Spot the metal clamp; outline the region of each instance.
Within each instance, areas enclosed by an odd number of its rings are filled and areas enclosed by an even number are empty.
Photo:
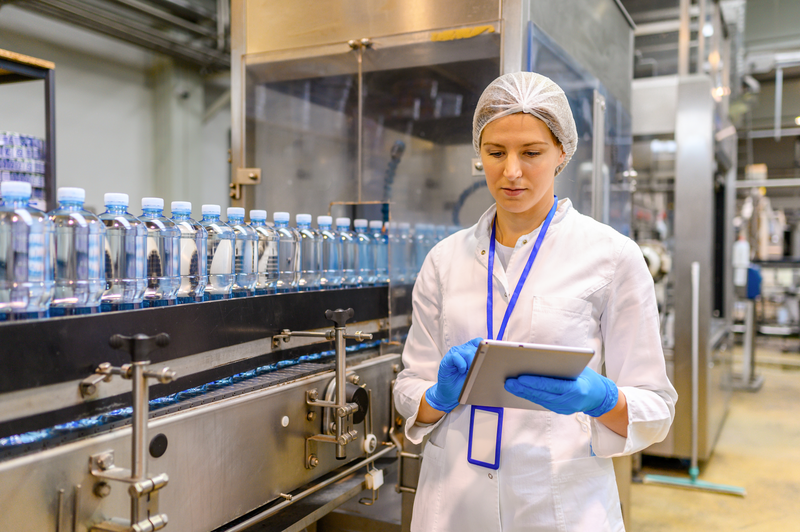
[[[158,513],[158,491],[167,485],[169,479],[165,473],[147,477],[147,423],[149,411],[149,388],[148,379],[154,379],[163,384],[171,382],[176,378],[176,373],[168,368],[157,370],[148,369],[150,362],[147,358],[152,350],[169,345],[169,336],[165,334],[150,336],[141,334],[130,337],[115,335],[110,338],[109,346],[126,351],[131,355],[132,363],[116,367],[107,362],[100,364],[93,374],[80,382],[80,390],[83,396],[94,395],[100,382],[109,382],[115,374],[132,382],[132,452],[131,469],[115,467],[113,450],[91,455],[89,470],[92,476],[103,481],[110,480],[129,484],[128,491],[131,501],[131,515],[129,520],[115,518],[90,526],[90,532],[153,532],[163,529],[168,523],[167,515]]]
[[[311,469],[318,464],[318,459],[311,449],[311,442],[321,442],[332,443],[336,445],[336,458],[341,460],[346,458],[346,445],[357,438],[358,433],[352,426],[352,415],[359,411],[359,405],[347,402],[346,387],[347,382],[346,367],[346,339],[354,339],[358,341],[372,339],[372,334],[357,331],[353,334],[346,334],[346,322],[353,317],[355,313],[351,307],[347,309],[326,310],[325,314],[326,318],[334,322],[334,328],[326,331],[297,331],[283,330],[280,334],[273,336],[273,348],[277,348],[282,340],[286,343],[290,337],[319,337],[334,341],[336,357],[335,367],[336,401],[319,400],[319,393],[316,389],[306,392],[306,401],[308,405],[331,409],[333,414],[333,435],[322,433],[306,438],[305,468]]]

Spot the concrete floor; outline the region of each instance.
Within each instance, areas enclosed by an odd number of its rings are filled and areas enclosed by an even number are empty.
[[[800,531],[800,417],[800,355],[797,344],[769,342],[760,340],[757,349],[758,373],[766,378],[763,387],[758,393],[734,392],[729,412],[713,456],[701,471],[700,480],[743,487],[748,491],[745,498],[699,491],[642,484],[632,484],[629,532],[688,532],[729,531],[766,532]],[[672,474],[678,473],[645,467],[643,473]],[[795,352],[782,353],[781,346],[794,348]]]

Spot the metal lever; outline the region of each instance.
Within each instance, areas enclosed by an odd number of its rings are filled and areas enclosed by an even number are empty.
[[[114,374],[132,381],[132,457],[130,470],[114,467],[113,451],[93,455],[90,460],[90,473],[97,478],[120,481],[130,484],[131,514],[129,521],[114,519],[93,525],[89,531],[96,532],[124,531],[129,532],[153,532],[164,528],[168,521],[166,514],[157,514],[157,492],[167,484],[169,478],[165,473],[147,478],[147,423],[149,411],[149,390],[148,379],[152,378],[163,384],[171,382],[176,378],[176,373],[168,368],[154,371],[148,369],[150,353],[158,348],[168,346],[170,338],[163,333],[154,336],[139,334],[132,336],[113,335],[108,342],[112,348],[127,351],[131,356],[133,362],[117,368],[108,363],[100,364],[93,375],[83,380],[79,386],[83,395],[95,393],[97,384],[104,381],[109,382]]]
[[[325,310],[325,317],[329,320],[333,321],[335,325],[332,331],[295,331],[283,330],[280,334],[273,336],[273,347],[279,344],[280,340],[288,341],[291,336],[323,337],[334,341],[336,357],[335,366],[336,401],[325,401],[319,400],[319,395],[315,389],[307,392],[306,401],[309,405],[332,409],[335,428],[333,435],[323,434],[317,434],[306,439],[306,468],[314,468],[318,462],[317,458],[310,450],[310,441],[334,443],[336,447],[335,457],[340,460],[346,459],[346,445],[357,438],[358,434],[351,426],[351,417],[360,408],[355,404],[348,404],[346,392],[346,339],[353,339],[360,341],[373,338],[371,334],[358,331],[350,335],[346,334],[346,322],[353,317],[355,313],[352,308],[348,309]]]

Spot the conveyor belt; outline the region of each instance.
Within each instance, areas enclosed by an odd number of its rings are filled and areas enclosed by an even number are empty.
[[[285,360],[190,388],[150,401],[150,419],[158,417],[239,395],[288,382],[333,369],[334,350],[328,350]],[[124,407],[102,414],[81,419],[26,433],[0,438],[0,461],[27,453],[55,447],[71,441],[109,431],[130,424],[132,407]],[[348,353],[364,352],[378,347],[381,340],[352,345],[345,348]]]

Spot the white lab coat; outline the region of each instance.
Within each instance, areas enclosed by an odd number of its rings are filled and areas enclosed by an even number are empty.
[[[505,409],[498,471],[467,463],[470,406],[459,406],[433,425],[415,425],[422,394],[436,382],[439,362],[450,348],[486,334],[486,300],[489,239],[496,209],[493,205],[473,227],[454,234],[434,247],[424,262],[413,291],[413,318],[403,354],[404,369],[398,376],[394,396],[398,410],[407,420],[405,431],[409,441],[419,444],[428,433],[411,526],[412,531],[506,531],[624,531],[611,457],[634,453],[664,439],[672,422],[677,395],[666,375],[653,282],[637,244],[608,227],[576,212],[568,199],[561,201],[507,327],[505,340],[594,348],[596,354],[589,366],[599,373],[604,352],[607,377],[615,381],[627,398],[629,419],[627,439],[585,414],[561,415],[546,411]],[[497,259],[494,264],[494,325],[495,335],[540,229],[519,239],[505,271]]]

